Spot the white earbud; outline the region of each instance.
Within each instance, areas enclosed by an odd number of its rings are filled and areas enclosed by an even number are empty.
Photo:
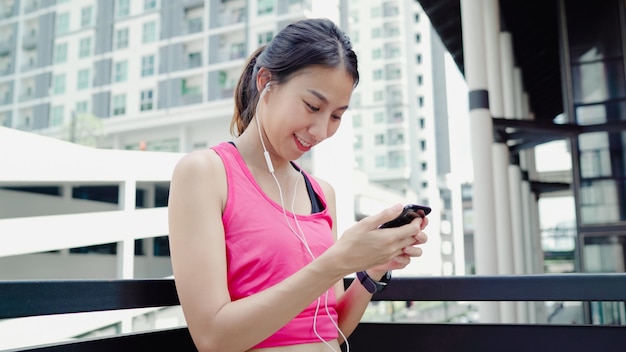
[[[261,132],[260,119],[258,115],[256,117],[258,130],[264,152],[263,152],[268,169],[269,172],[273,174],[274,172],[274,168],[269,154],[265,146]],[[270,90],[270,82],[267,82],[261,94],[257,103],[257,108],[258,110],[258,105],[263,98],[266,92]]]

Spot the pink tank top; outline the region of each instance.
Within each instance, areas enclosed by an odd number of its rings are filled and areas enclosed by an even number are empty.
[[[282,206],[269,198],[258,185],[235,146],[229,143],[222,143],[212,148],[221,158],[225,167],[228,186],[227,200],[222,218],[225,234],[227,261],[228,284],[231,300],[235,301],[264,290],[282,281],[311,262],[312,258],[301,239],[295,235],[301,236],[292,212],[286,210],[287,218],[296,234],[291,231],[285,219]],[[313,189],[324,205],[323,211],[309,215],[297,215],[297,220],[309,246],[315,257],[319,256],[333,244],[332,219],[326,208],[326,201],[320,186],[313,178],[309,177]],[[315,300],[303,311],[289,323],[255,347],[262,348],[307,343],[321,342],[314,330],[314,322],[317,300]],[[331,288],[328,293],[328,310],[333,320],[331,321],[325,307],[325,295],[322,295],[315,328],[318,334],[326,341],[338,338],[338,332],[333,322],[337,322],[335,291]]]

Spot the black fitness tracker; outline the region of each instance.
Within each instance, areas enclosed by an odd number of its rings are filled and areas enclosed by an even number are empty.
[[[385,289],[391,278],[391,271],[387,271],[380,281],[375,281],[368,275],[366,271],[361,271],[356,273],[358,279],[365,289],[370,293],[374,294],[374,293],[383,291]]]

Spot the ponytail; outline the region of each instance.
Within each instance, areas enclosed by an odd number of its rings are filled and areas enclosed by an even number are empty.
[[[239,80],[234,93],[234,99],[235,107],[233,116],[230,125],[231,134],[236,137],[240,135],[248,126],[255,114],[256,104],[259,94],[256,84],[256,64],[258,56],[263,52],[266,46],[262,46],[255,51],[248,59]]]

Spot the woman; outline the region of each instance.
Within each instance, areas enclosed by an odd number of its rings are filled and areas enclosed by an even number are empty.
[[[405,267],[411,258],[421,255],[421,249],[415,246],[427,240],[422,230],[428,222],[422,218],[400,228],[378,229],[379,225],[399,215],[402,207],[397,205],[362,220],[349,229],[337,240],[335,214],[335,194],[331,186],[299,169],[293,161],[336,132],[358,80],[357,59],[348,39],[330,20],[311,18],[286,26],[267,46],[256,51],[246,64],[235,93],[235,112],[231,126],[236,137],[233,142],[219,144],[207,150],[193,152],[181,159],[173,173],[169,202],[170,250],[176,285],[189,330],[197,348],[202,351],[337,351],[357,325],[372,296],[388,279],[388,271]],[[344,292],[343,277],[360,271],[358,279]]]

